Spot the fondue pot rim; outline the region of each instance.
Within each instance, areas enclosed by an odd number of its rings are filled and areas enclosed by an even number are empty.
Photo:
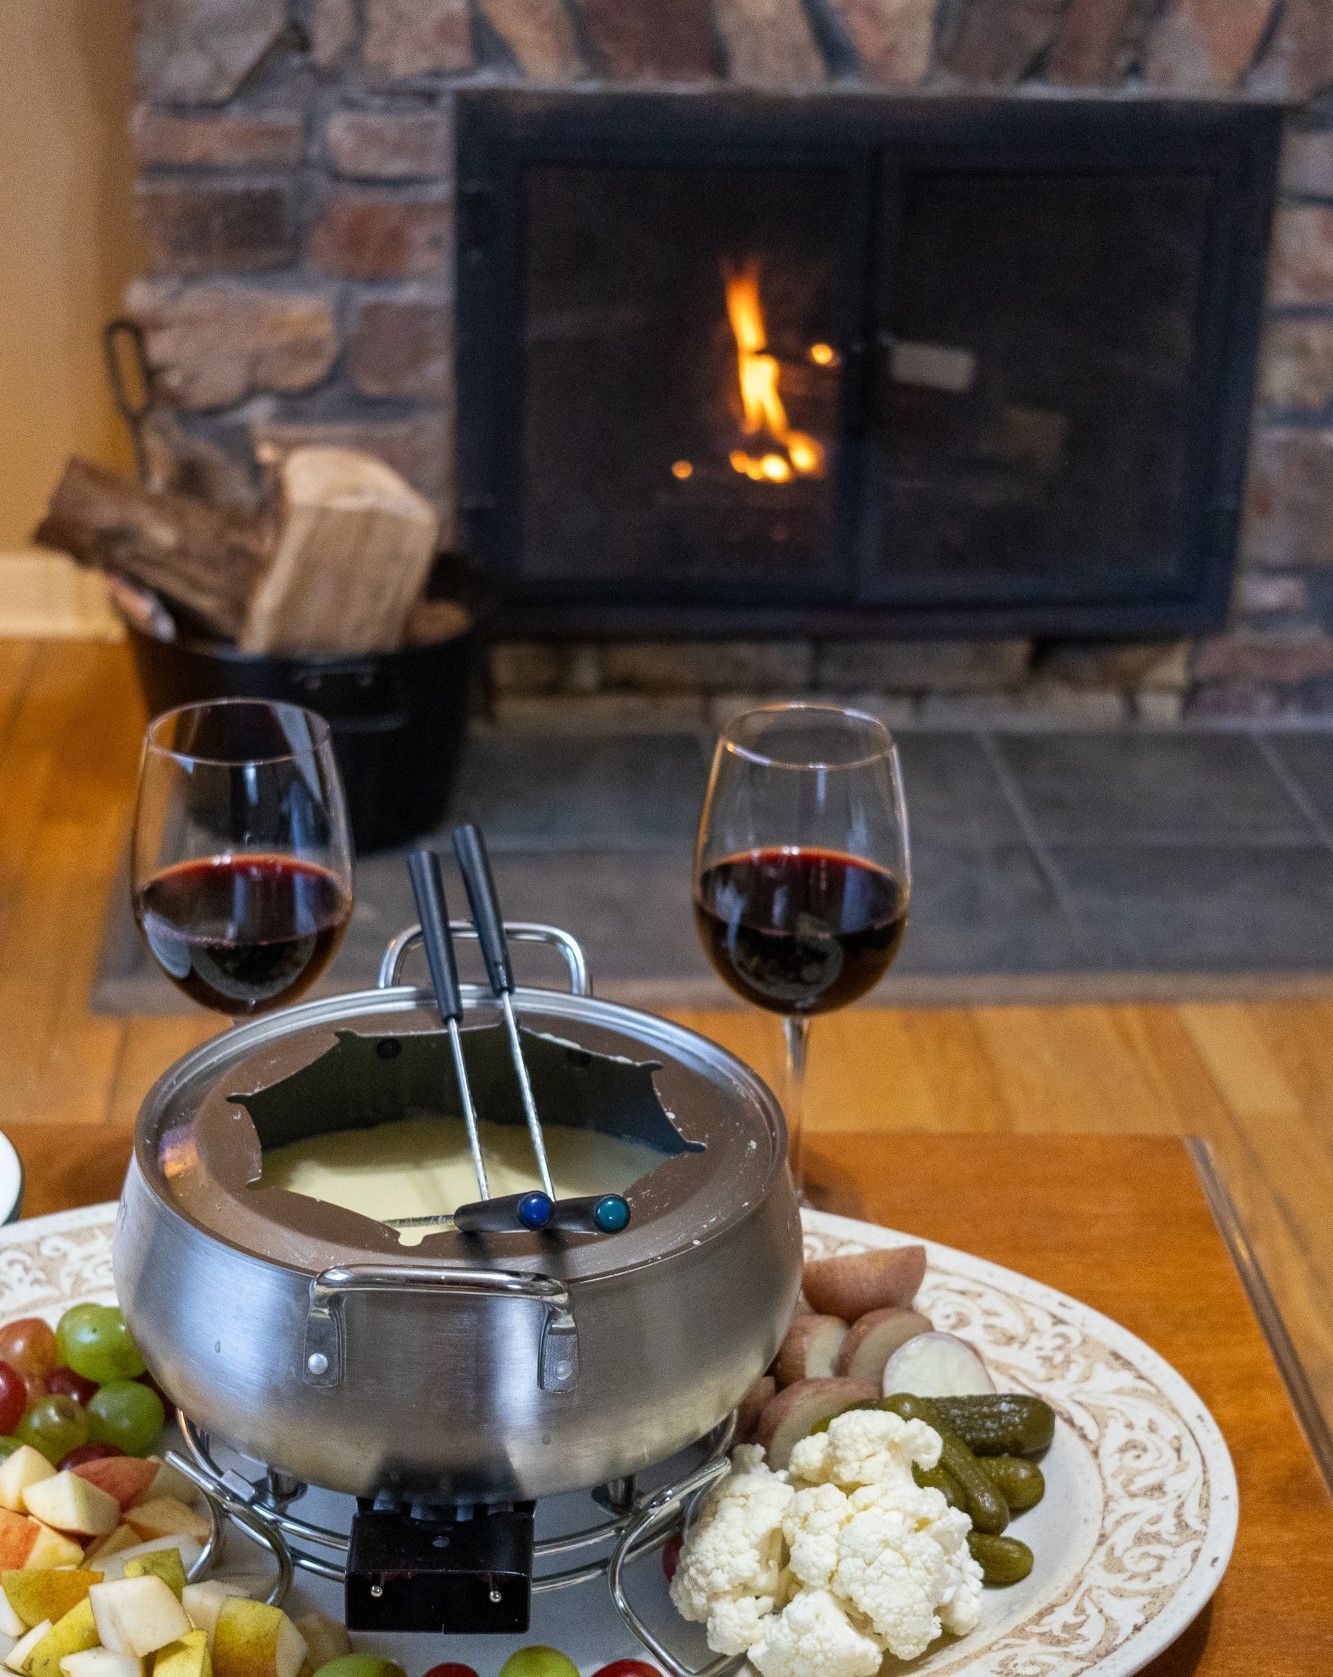
[[[213,1073],[215,1078],[266,1044],[323,1027],[351,1026],[369,1016],[434,1008],[433,992],[410,984],[345,992],[309,1001],[239,1024],[189,1051],[158,1077],[143,1100],[134,1126],[134,1160],[153,1197],[181,1223],[245,1258],[305,1278],[317,1272],[316,1265],[276,1251],[259,1251],[197,1216],[180,1203],[158,1157],[162,1135],[171,1128],[172,1104],[177,1093]],[[658,1048],[667,1061],[682,1065],[692,1056],[704,1065],[728,1068],[749,1091],[752,1109],[769,1133],[769,1158],[758,1182],[684,1242],[674,1238],[658,1252],[642,1253],[614,1267],[599,1267],[592,1273],[568,1272],[570,1285],[607,1282],[707,1246],[726,1235],[770,1189],[785,1167],[786,1133],[782,1108],[761,1077],[747,1064],[696,1031],[655,1014],[612,1001],[535,986],[519,986],[512,995],[522,1024],[524,1010],[548,1016],[539,1033],[558,1040],[561,1023],[597,1025],[624,1033],[649,1056]],[[392,1262],[423,1270],[455,1268],[469,1259],[420,1246],[396,1246]],[[544,1253],[502,1254],[487,1254],[483,1263],[526,1270],[548,1267]],[[476,984],[461,985],[466,1008],[482,1014],[494,1003],[489,991]],[[350,1241],[341,1250],[330,1248],[322,1267],[365,1252]],[[597,1255],[605,1260],[616,1250],[615,1241],[597,1242]]]

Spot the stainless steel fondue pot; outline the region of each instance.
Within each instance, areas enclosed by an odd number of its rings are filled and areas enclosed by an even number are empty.
[[[633,1221],[615,1237],[437,1232],[409,1247],[383,1222],[259,1182],[262,1145],[386,1121],[429,1106],[449,1114],[449,1049],[428,991],[399,984],[399,966],[417,934],[403,933],[387,954],[379,988],[304,1004],[231,1029],[177,1062],[152,1088],[141,1110],[112,1253],[118,1296],[136,1342],[165,1391],[206,1432],[293,1479],[367,1497],[382,1493],[457,1501],[530,1498],[615,1481],[669,1456],[719,1424],[772,1359],[798,1296],[801,1261],[800,1219],[785,1164],[785,1126],[775,1098],[744,1064],[696,1034],[655,1016],[592,998],[578,945],[554,928],[511,925],[511,939],[552,944],[567,958],[571,992],[519,987],[513,998],[539,1103],[549,1124],[569,1123],[648,1142],[662,1161],[626,1190]],[[522,1122],[492,998],[469,984],[464,1048],[470,1080],[484,1116]]]

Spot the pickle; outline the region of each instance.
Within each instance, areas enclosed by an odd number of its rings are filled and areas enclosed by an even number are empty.
[[[991,1394],[991,1395],[932,1399],[942,1420],[976,1454],[982,1456],[1012,1455],[1020,1457],[1035,1454],[1050,1446],[1054,1433],[1054,1412],[1043,1400],[1026,1394]]]
[[[981,1566],[984,1584],[993,1587],[1003,1587],[1018,1583],[1029,1575],[1033,1564],[1032,1552],[1026,1544],[1018,1540],[973,1530],[967,1538],[969,1550]]]
[[[1036,1506],[1044,1497],[1045,1483],[1041,1469],[1033,1462],[1011,1455],[978,1458],[978,1462],[1001,1493],[1013,1514],[1024,1512]]]
[[[938,1432],[941,1439],[940,1464],[957,1482],[965,1496],[967,1509],[976,1530],[994,1535],[1003,1532],[1009,1521],[1009,1510],[1003,1496],[985,1473],[969,1448],[948,1426],[931,1400],[900,1392],[882,1400],[883,1407],[907,1420],[921,1420]]]
[[[956,1479],[945,1469],[938,1466],[929,1470],[914,1465],[913,1474],[916,1484],[922,1488],[935,1488],[942,1493],[950,1507],[966,1512],[968,1506],[966,1497]]]

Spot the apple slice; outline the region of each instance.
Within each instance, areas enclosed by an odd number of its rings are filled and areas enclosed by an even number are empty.
[[[240,1586],[222,1579],[211,1579],[197,1584],[186,1584],[181,1594],[182,1604],[194,1627],[205,1632],[211,1641],[222,1606],[228,1599],[245,1595],[246,1591]],[[315,1665],[325,1663],[320,1659]]]
[[[23,1569],[0,1574],[0,1588],[25,1630],[47,1618],[55,1622],[86,1598],[91,1585],[103,1581],[101,1572],[83,1569],[39,1570]]]
[[[36,1537],[25,1564],[30,1568],[59,1568],[77,1566],[83,1558],[82,1546],[76,1540],[45,1525],[35,1519]]]
[[[23,1673],[29,1656],[52,1628],[52,1621],[46,1619],[34,1627],[18,1640],[5,1658],[5,1663],[12,1671]]]
[[[177,1550],[187,1577],[202,1553],[202,1545],[192,1537],[175,1534],[155,1539],[122,1550],[109,1557],[99,1557],[99,1561],[108,1582],[124,1578],[127,1563],[138,1557],[170,1549]]]
[[[44,1524],[64,1533],[85,1538],[110,1535],[120,1522],[120,1509],[116,1498],[70,1469],[28,1485],[24,1493],[26,1511]]]
[[[11,1642],[23,1636],[30,1627],[15,1611],[3,1589],[0,1589],[0,1634],[9,1638]],[[3,1651],[0,1651],[0,1660],[3,1660]]]
[[[223,1603],[214,1632],[212,1653],[215,1677],[297,1677],[307,1653],[307,1644],[292,1620],[278,1608],[237,1596]]]
[[[115,1652],[141,1658],[189,1633],[192,1627],[179,1601],[161,1578],[152,1575],[105,1582],[91,1587],[89,1597],[102,1644]]]
[[[54,1623],[51,1629],[29,1654],[25,1663],[26,1677],[60,1677],[60,1663],[63,1658],[96,1647],[100,1640],[90,1604],[86,1597]]]
[[[25,1509],[24,1493],[33,1483],[56,1476],[56,1470],[43,1454],[28,1445],[21,1445],[0,1464],[0,1508],[22,1513]]]
[[[207,1540],[211,1529],[209,1520],[201,1513],[173,1497],[160,1497],[145,1501],[126,1512],[125,1522],[145,1540],[167,1535],[184,1535],[192,1537],[202,1543]]]
[[[126,1456],[93,1459],[80,1464],[72,1471],[115,1498],[122,1512],[145,1499],[158,1476],[158,1466],[149,1460]]]
[[[6,1509],[0,1509],[0,1571],[17,1570],[26,1567],[39,1534],[37,1522],[29,1518]]]
[[[202,1493],[194,1483],[175,1467],[158,1456],[150,1456],[143,1459],[155,1465],[157,1473],[146,1494],[146,1498],[169,1497],[189,1505],[197,1504],[202,1498]]]
[[[138,1659],[116,1653],[102,1646],[86,1651],[65,1656],[60,1663],[64,1677],[143,1677],[143,1662]]]
[[[139,1536],[127,1525],[121,1522],[112,1533],[92,1544],[85,1553],[85,1561],[108,1559],[127,1549],[139,1546],[140,1542]]]

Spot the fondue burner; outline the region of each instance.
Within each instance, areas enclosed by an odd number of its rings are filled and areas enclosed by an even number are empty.
[[[661,1545],[724,1466],[736,1403],[773,1359],[800,1290],[801,1236],[778,1103],[750,1069],[711,1042],[658,1017],[593,998],[579,945],[555,927],[509,925],[511,941],[553,947],[565,960],[570,992],[520,986],[505,994],[548,1136],[556,1125],[632,1141],[660,1159],[623,1192],[631,1216],[620,1230],[438,1227],[407,1246],[387,1223],[262,1181],[262,1149],[341,1130],[364,1130],[420,1112],[459,1113],[451,1044],[432,992],[400,983],[400,967],[421,936],[415,927],[389,945],[376,989],[302,1004],[235,1027],[186,1056],[159,1079],[141,1109],[112,1252],[116,1287],[130,1329],[154,1375],[178,1406],[185,1449],[173,1458],[223,1516],[271,1550],[277,1570],[272,1599],[282,1599],[296,1568],[342,1583],[351,1629],[474,1632],[525,1630],[531,1597],[604,1576],[624,1620],[671,1672],[681,1670],[637,1615],[625,1589],[625,1563]],[[500,1000],[466,983],[457,1044],[478,1109],[496,1122],[524,1123]],[[604,1516],[558,1534],[533,1534],[538,1500],[587,1489]],[[330,1491],[356,1499],[342,1530],[301,1512],[309,1486],[315,1511]]]

